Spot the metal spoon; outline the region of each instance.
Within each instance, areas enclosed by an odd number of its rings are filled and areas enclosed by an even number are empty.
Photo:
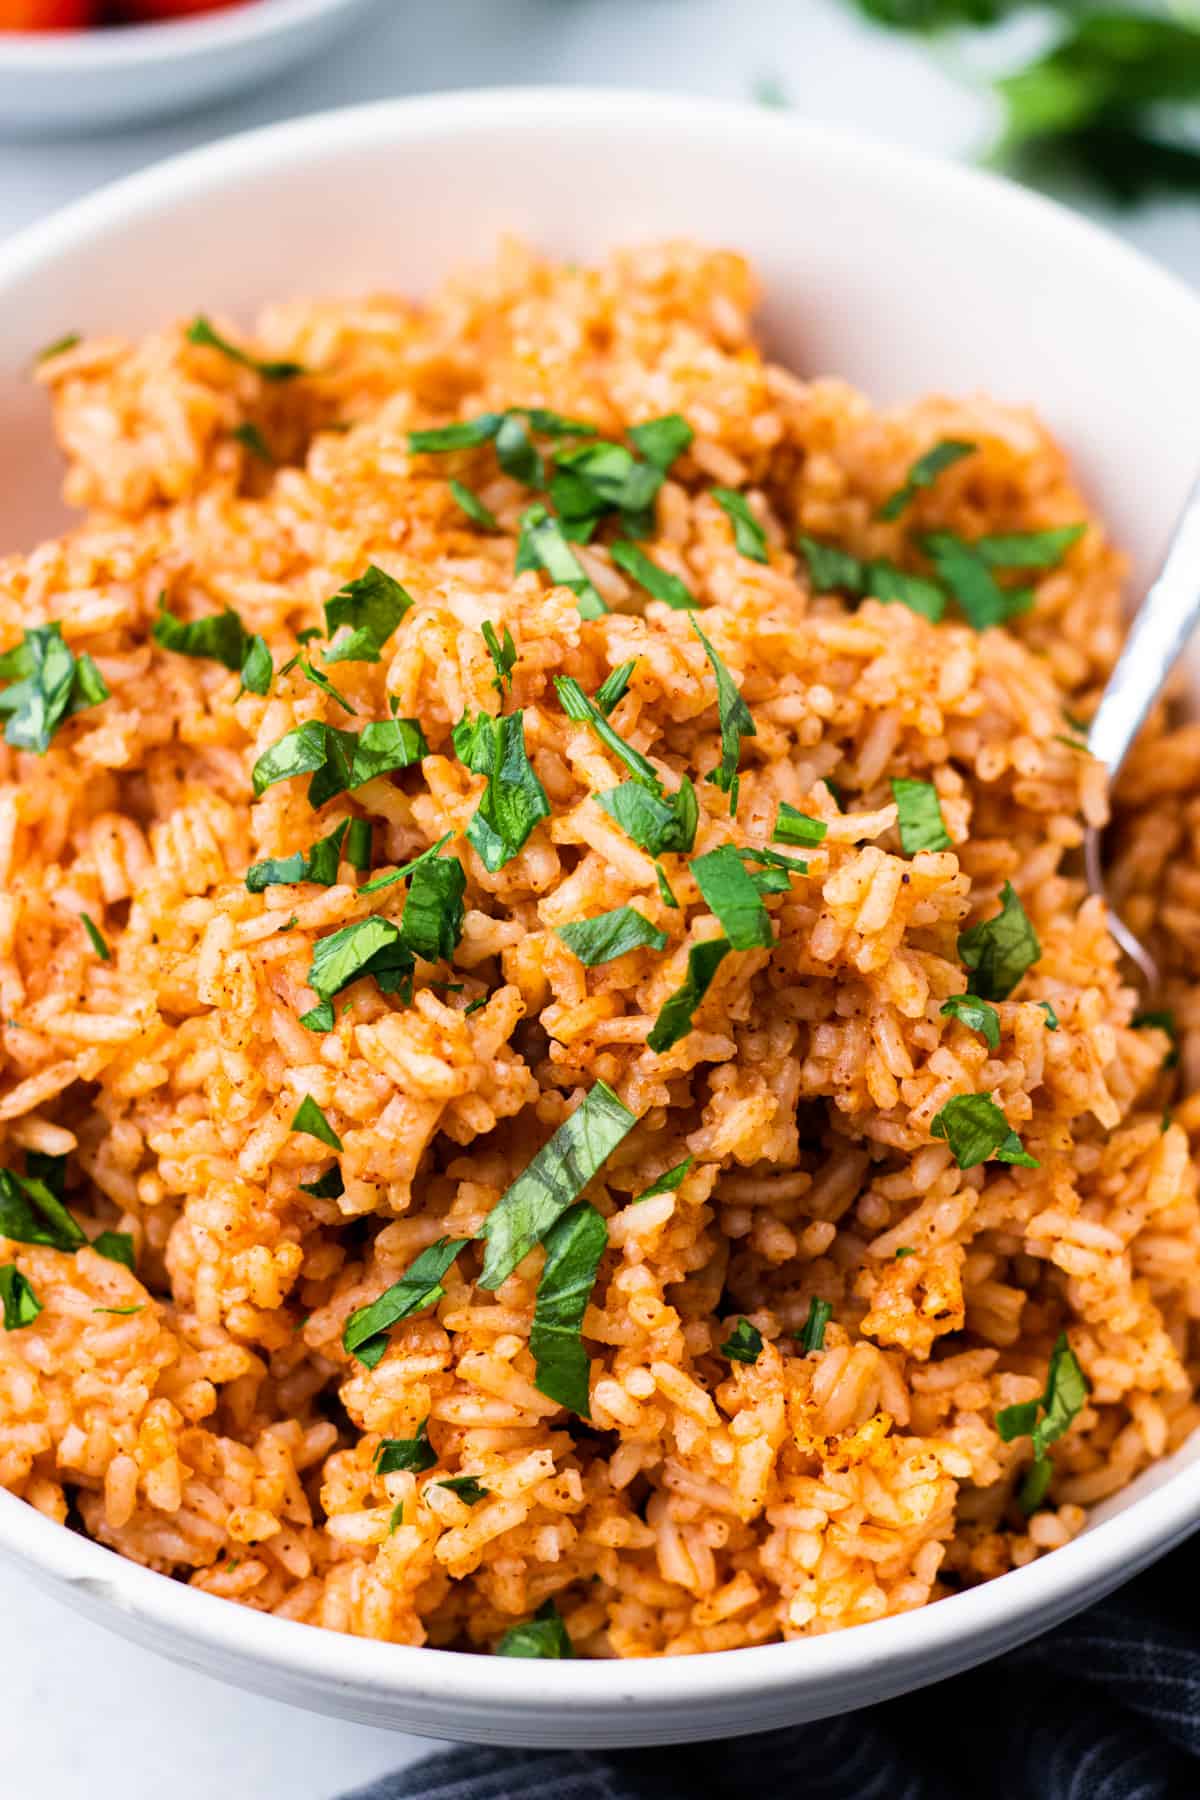
[[[1088,731],[1088,749],[1107,769],[1110,782],[1115,780],[1137,735],[1200,620],[1200,481],[1196,482],[1170,544],[1163,568],[1140,607]],[[1142,975],[1150,992],[1158,986],[1160,974],[1154,958],[1106,901],[1101,855],[1101,832],[1090,826],[1085,835],[1085,870],[1089,890],[1105,900],[1111,934]]]

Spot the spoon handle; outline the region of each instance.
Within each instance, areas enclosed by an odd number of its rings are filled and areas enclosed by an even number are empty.
[[[1164,565],[1138,611],[1088,731],[1088,748],[1115,779],[1135,738],[1200,619],[1200,482],[1194,487],[1172,539]]]

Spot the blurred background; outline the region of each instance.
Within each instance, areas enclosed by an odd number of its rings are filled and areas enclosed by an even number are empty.
[[[711,95],[774,107],[948,156],[989,162],[1097,216],[1191,282],[1200,282],[1200,4],[1028,3],[1024,0],[435,0],[121,0],[0,0],[0,240],[88,190],[171,154],[234,132],[328,107],[449,88],[519,84],[615,85]],[[121,1769],[124,1800],[148,1800],[169,1778],[173,1800],[324,1800],[428,1749],[416,1740],[310,1716],[212,1684],[76,1620],[14,1572],[4,1570],[5,1630],[0,1633],[0,1720],[6,1727],[4,1792],[57,1800],[101,1800],[93,1769]],[[954,254],[954,245],[930,244],[931,267]]]

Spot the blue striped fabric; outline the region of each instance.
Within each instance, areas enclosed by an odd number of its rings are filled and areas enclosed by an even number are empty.
[[[1200,1539],[1179,1550],[1113,1597],[1018,1652],[964,1676],[867,1711],[763,1736],[654,1751],[550,1752],[466,1748],[437,1755],[359,1790],[343,1800],[659,1800],[987,1800],[1200,1800]]]

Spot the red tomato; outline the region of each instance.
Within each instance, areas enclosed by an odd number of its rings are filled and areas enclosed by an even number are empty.
[[[244,4],[246,0],[123,0],[122,13],[130,19],[141,22],[164,21],[224,9],[237,4]]]
[[[81,29],[95,22],[98,9],[97,0],[0,0],[0,31],[55,31]]]

